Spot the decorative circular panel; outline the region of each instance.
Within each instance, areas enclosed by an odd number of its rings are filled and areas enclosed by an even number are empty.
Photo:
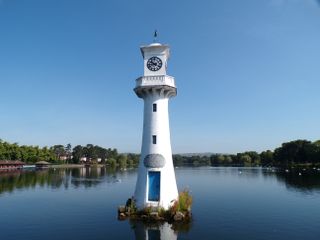
[[[147,168],[161,168],[165,166],[165,158],[160,154],[148,154],[144,159],[144,166]]]

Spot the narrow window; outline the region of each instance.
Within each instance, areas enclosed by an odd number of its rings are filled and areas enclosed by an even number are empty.
[[[153,144],[156,144],[157,140],[157,138],[155,134],[154,136],[153,134],[152,139]]]
[[[153,112],[157,112],[157,104],[153,104]]]

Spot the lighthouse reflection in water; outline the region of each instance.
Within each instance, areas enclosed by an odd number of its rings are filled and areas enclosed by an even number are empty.
[[[136,240],[168,240],[168,239],[172,240],[176,240],[177,238],[177,232],[173,230],[172,225],[167,223],[164,223],[160,225],[158,224],[145,224],[142,222],[137,222],[139,221],[132,223],[131,223],[134,230]]]

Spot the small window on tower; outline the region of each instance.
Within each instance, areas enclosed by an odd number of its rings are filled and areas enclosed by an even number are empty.
[[[153,112],[157,112],[157,104],[153,104]]]
[[[152,139],[153,144],[156,144],[157,142],[157,137],[158,136],[154,135],[153,134]]]

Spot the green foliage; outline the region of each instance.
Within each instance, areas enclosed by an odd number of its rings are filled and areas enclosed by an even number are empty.
[[[108,163],[106,164],[113,168],[115,168],[117,165],[117,161],[113,158],[109,158],[106,163]]]
[[[250,166],[251,164],[251,160],[252,160],[250,156],[247,154],[241,154],[240,157],[240,162],[241,162],[246,166]]]
[[[136,214],[137,212],[137,208],[135,200],[133,198],[129,198],[126,203],[126,211],[130,212],[129,213],[129,214],[133,215],[131,214]]]
[[[122,154],[120,156],[119,154],[118,161],[119,167],[122,168],[122,169],[127,167],[127,156]]]
[[[184,213],[190,212],[191,211],[191,207],[192,205],[193,199],[189,191],[187,190],[185,190],[179,193],[179,195],[178,200],[176,200],[169,210],[172,215],[176,213],[178,211]]]
[[[161,217],[165,218],[169,215],[166,213],[168,213],[163,207],[159,207],[158,209],[158,213],[159,217]]]
[[[199,161],[196,160],[192,162],[193,166],[199,166],[200,165]]]
[[[214,154],[210,156],[206,155],[192,155],[188,156],[184,155],[173,155],[173,162],[175,166],[207,166],[209,165],[218,166],[285,166],[299,164],[320,164],[320,140],[313,142],[305,140],[297,140],[289,142],[283,143],[281,147],[275,149],[274,151],[268,150],[258,153],[254,151],[250,151],[234,154]],[[0,139],[0,160],[20,160],[29,163],[34,163],[41,160],[47,161],[53,163],[59,163],[68,162],[79,163],[82,157],[86,157],[87,161],[96,162],[101,158],[101,163],[105,163],[114,168],[118,166],[122,168],[139,166],[139,154],[119,154],[117,149],[105,148],[91,144],[85,146],[77,145],[72,149],[71,144],[64,145],[55,145],[51,147],[28,146],[24,145],[20,146],[16,143],[9,143]]]
[[[83,147],[81,145],[77,145],[77,146],[73,148],[72,154],[73,158],[73,163],[79,163],[82,156],[83,156],[84,150],[83,152]]]
[[[27,163],[34,163],[42,160],[47,161],[53,163],[80,163],[81,158],[86,157],[87,161],[94,163],[98,163],[98,159],[101,159],[101,163],[105,163],[113,167],[119,166],[122,168],[126,168],[127,165],[134,167],[138,165],[139,161],[139,154],[118,154],[117,149],[105,148],[95,145],[91,144],[87,144],[86,146],[77,145],[72,149],[71,143],[65,146],[61,145],[55,145],[49,148],[45,147],[41,148],[37,146],[26,146],[24,145],[20,146],[16,143],[11,144],[0,139],[0,160],[19,160],[23,161]]]
[[[281,147],[275,149],[274,154],[275,162],[279,165],[291,165],[299,163],[311,163],[316,164],[314,163],[319,163],[320,159],[320,146],[319,141],[317,141],[313,143],[309,141],[305,140],[295,140],[297,141],[286,142],[288,143],[283,143]]]
[[[299,164],[308,164],[315,165],[320,164],[320,140],[313,142],[305,140],[290,141],[292,142],[283,143],[281,147],[277,148],[274,152],[270,150],[263,151],[260,154],[254,151],[248,151],[241,153],[237,153],[236,155],[230,154],[214,154],[209,157],[207,156],[199,156],[173,155],[173,161],[175,166],[203,166],[207,165],[218,166],[285,166]]]
[[[273,154],[274,155],[272,151],[268,150],[267,151],[263,151],[260,155],[261,159],[261,164],[264,165],[264,166],[270,164],[268,165],[273,165],[274,163],[274,158]]]
[[[54,152],[46,147],[41,148],[38,146],[26,146],[24,145],[20,146],[16,143],[11,144],[7,142],[0,140],[0,160],[20,160],[27,163],[34,163],[38,161],[43,160],[51,162],[56,162],[57,158]]]
[[[145,215],[149,216],[152,211],[152,207],[151,206],[147,206],[143,208],[141,214],[145,214]]]
[[[133,198],[129,198],[126,203],[125,207],[121,205],[118,209],[118,217],[123,219],[122,213],[124,213],[126,217],[128,217],[134,220],[141,220],[147,222],[167,221],[169,222],[176,221],[175,216],[179,210],[183,215],[183,221],[187,222],[191,220],[191,213],[192,197],[187,189],[179,194],[178,198],[168,210],[166,210],[162,207],[158,206],[152,206],[148,205],[141,209],[138,209],[135,202]]]

